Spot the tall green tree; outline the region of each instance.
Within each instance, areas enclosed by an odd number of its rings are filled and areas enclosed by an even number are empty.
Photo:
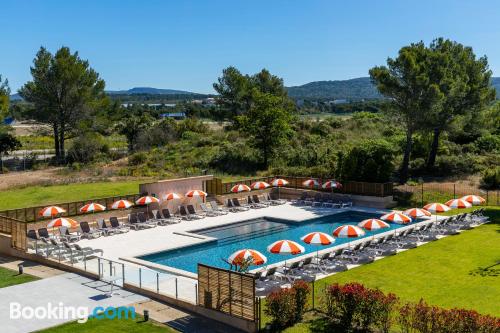
[[[272,158],[277,148],[284,144],[291,131],[290,123],[291,121],[291,112],[286,106],[282,97],[276,96],[270,93],[262,93],[255,88],[252,94],[253,98],[252,107],[244,114],[237,116],[236,121],[240,129],[250,136],[253,144],[257,149],[261,151],[264,166],[268,167],[270,159]]]
[[[27,101],[33,103],[35,110],[33,114],[36,120],[51,125],[54,137],[56,157],[59,162],[63,162],[65,158],[65,141],[74,131],[78,122],[86,117],[90,111],[99,106],[106,98],[104,91],[105,84],[96,71],[90,67],[89,62],[80,58],[77,52],[72,53],[68,47],[62,47],[53,55],[42,46],[34,59],[31,69],[32,81],[27,82],[19,91],[20,95]]]
[[[422,42],[400,48],[397,58],[388,58],[387,62],[387,66],[380,66],[370,69],[369,73],[372,80],[381,94],[391,99],[391,104],[390,113],[395,121],[400,124],[405,128],[406,136],[406,141],[404,149],[403,159],[400,171],[400,182],[404,183],[408,178],[408,172],[410,157],[412,151],[413,135],[422,125],[421,121],[425,118],[425,114],[431,110],[438,101],[442,99],[439,89],[436,84],[432,83],[429,76],[429,51]]]
[[[7,79],[3,80],[2,81],[2,77],[0,74],[0,127],[3,120],[8,111],[10,95],[10,90]]]
[[[432,84],[437,86],[443,98],[438,106],[433,108],[428,114],[427,122],[433,132],[433,136],[427,161],[427,167],[431,168],[434,166],[438,150],[440,136],[448,127],[457,116],[469,113],[477,113],[495,99],[495,90],[491,85],[491,77],[492,73],[489,69],[486,56],[477,59],[472,49],[454,41],[438,38],[432,42],[429,48],[431,53],[430,57],[429,76]]]
[[[218,82],[213,84],[214,88],[219,95],[217,101],[221,109],[231,119],[232,119],[249,111],[255,101],[254,91],[262,93],[269,94],[282,98],[284,102],[289,104],[287,108],[292,107],[292,101],[288,99],[286,90],[282,79],[272,74],[267,69],[262,69],[260,72],[253,75],[243,75],[239,70],[234,67],[229,67],[223,70],[222,76],[218,78]]]

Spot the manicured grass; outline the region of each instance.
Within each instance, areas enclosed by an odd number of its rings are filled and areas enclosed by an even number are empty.
[[[172,333],[176,331],[166,326],[154,323],[153,321],[144,322],[142,317],[138,316],[134,319],[103,319],[99,320],[95,319],[90,319],[85,323],[72,322],[44,330],[38,332],[49,333],[92,333],[96,332],[103,333],[128,332],[141,333]]]
[[[1,267],[0,268],[0,288],[2,288],[10,286],[29,282],[33,281],[38,280],[38,278],[31,275],[25,274],[19,275],[17,271],[12,270]]]
[[[138,193],[139,189],[138,184],[145,182],[143,181],[136,181],[116,182],[102,182],[90,183],[47,186],[31,186],[24,188],[19,188],[0,192],[0,210],[26,207],[42,205],[54,203],[68,202],[119,195]]]
[[[447,237],[375,262],[355,268],[346,272],[340,273],[316,282],[316,306],[320,305],[320,297],[326,285],[337,283],[359,282],[371,288],[379,288],[383,291],[397,294],[403,302],[417,302],[422,298],[430,304],[447,308],[457,307],[461,308],[474,309],[481,313],[500,316],[500,308],[498,302],[500,295],[500,207],[485,207],[492,222],[454,236]],[[311,327],[309,323],[303,322],[289,328],[285,332],[309,332]],[[306,319],[313,323],[318,324],[313,313],[309,313]],[[470,211],[470,210],[448,211],[447,215]],[[271,319],[263,317],[264,324]]]

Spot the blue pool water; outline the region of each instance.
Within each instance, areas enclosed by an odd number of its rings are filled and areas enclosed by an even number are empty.
[[[298,224],[262,218],[246,221],[224,226],[194,231],[193,233],[214,237],[218,240],[204,244],[186,247],[179,249],[166,251],[140,257],[140,259],[168,266],[195,273],[197,272],[197,263],[201,263],[222,268],[228,268],[228,264],[221,259],[227,258],[235,251],[246,248],[256,249],[265,255],[268,260],[268,265],[292,258],[292,255],[280,255],[268,253],[266,249],[268,245],[278,240],[284,239],[293,240],[304,246],[307,254],[329,247],[309,245],[302,242],[300,238],[308,233],[318,231],[327,233],[331,235],[334,229],[343,224],[356,224],[365,219],[379,217],[372,214],[353,212],[343,212],[335,215],[312,219]],[[331,246],[349,242],[354,239],[337,238]],[[387,231],[391,229],[383,229],[375,231],[366,231],[365,237],[369,237],[378,233]],[[396,224],[390,224],[392,230],[403,226]]]

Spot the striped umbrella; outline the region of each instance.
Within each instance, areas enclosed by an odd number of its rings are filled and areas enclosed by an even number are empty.
[[[249,259],[247,258],[252,258],[252,265],[261,265],[266,263],[267,259],[263,254],[256,250],[250,249],[243,249],[237,251],[230,255],[228,259],[229,263],[233,265],[242,265],[240,264],[244,262]]]
[[[230,192],[235,193],[237,193],[251,191],[251,188],[248,186],[244,184],[237,184],[239,185],[234,185],[230,190]]]
[[[148,205],[152,203],[158,203],[160,202],[158,198],[151,196],[143,196],[136,200],[136,204],[139,205]]]
[[[131,207],[132,205],[133,207],[133,203],[127,200],[117,200],[112,204],[111,209],[126,209]]]
[[[331,189],[338,188],[342,188],[342,184],[334,180],[331,180],[326,182],[321,186],[325,189]]]
[[[366,219],[357,224],[359,225],[358,226],[363,228],[367,230],[376,230],[385,228],[389,228],[390,226],[389,224],[381,220],[377,219]]]
[[[260,190],[265,189],[271,186],[267,182],[261,181],[259,181],[257,182],[252,183],[250,187],[255,190]]]
[[[315,179],[309,179],[302,182],[302,184],[303,186],[308,187],[316,187],[320,185],[318,181]]]
[[[460,208],[458,209],[464,208],[468,208],[472,207],[472,204],[467,201],[460,199],[454,199],[447,201],[445,204],[451,208]]]
[[[85,205],[79,209],[80,212],[85,213],[99,211],[103,211],[106,209],[103,205],[96,203],[90,203]]]
[[[299,244],[293,241],[289,240],[280,240],[273,243],[267,247],[267,251],[271,253],[277,254],[288,255],[290,254],[293,255],[299,254],[305,252],[305,248]]]
[[[354,225],[344,225],[337,227],[333,232],[333,236],[340,238],[353,238],[361,236],[362,236],[366,233],[359,227]]]
[[[287,180],[279,178],[277,178],[272,181],[271,185],[275,187],[280,187],[288,185],[290,183]]]
[[[391,212],[380,217],[380,219],[396,223],[401,224],[406,224],[411,222],[412,220],[410,217],[404,214],[396,212]]]
[[[178,194],[174,192],[171,192],[169,193],[164,196],[164,199],[168,201],[171,200],[181,199],[181,196]]]
[[[440,203],[430,203],[426,205],[422,208],[430,212],[436,213],[449,211],[451,209],[448,206]]]
[[[467,195],[461,198],[461,199],[470,203],[473,205],[479,205],[485,203],[486,201],[485,199],[479,196],[475,195]]]
[[[54,219],[47,224],[47,228],[52,228],[64,226],[70,228],[78,226],[78,222],[70,218],[58,218]]]
[[[431,217],[429,216],[433,215],[428,211],[424,209],[418,208],[411,208],[404,211],[403,214],[413,218]]]
[[[207,196],[207,193],[203,191],[199,190],[189,190],[185,195],[185,197],[192,198],[196,197],[200,197],[203,198]]]
[[[319,232],[312,232],[302,237],[301,240],[307,244],[316,245],[329,245],[335,242],[335,239],[331,236],[325,233]]]
[[[46,217],[53,217],[59,214],[65,213],[66,211],[66,210],[58,206],[49,206],[40,210],[39,215],[39,216]]]

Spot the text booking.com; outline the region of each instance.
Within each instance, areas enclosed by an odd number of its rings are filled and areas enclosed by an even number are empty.
[[[82,306],[83,307],[66,306],[61,302],[54,304],[50,302],[43,306],[31,307],[33,306],[24,306],[20,303],[16,302],[10,302],[10,319],[28,320],[33,319],[37,319],[41,320],[45,319],[64,320],[68,321],[73,320],[77,320],[78,323],[85,323],[90,317],[98,319],[135,319],[136,314],[134,307],[103,307],[99,306],[92,309]]]

